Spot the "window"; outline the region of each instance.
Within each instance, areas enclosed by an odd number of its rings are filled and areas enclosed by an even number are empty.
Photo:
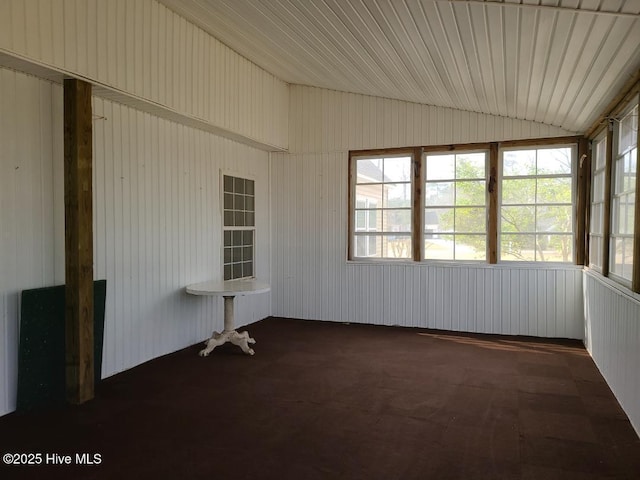
[[[604,135],[594,141],[592,149],[592,178],[591,201],[590,227],[589,238],[589,259],[590,267],[602,272],[603,260],[604,230],[605,190],[606,151],[607,147],[607,137]]]
[[[614,148],[612,198],[610,251],[610,273],[627,283],[631,283],[633,272],[634,226],[637,161],[638,106],[636,101],[635,106],[626,112],[615,128],[616,132]]]
[[[369,156],[355,157],[352,162],[353,189],[355,193],[351,230],[352,234],[352,258],[412,259],[412,204],[413,200],[412,157],[405,155],[392,156]]]
[[[466,152],[451,154],[425,154],[425,170],[424,259],[465,260],[486,260],[486,168],[487,152]]]
[[[576,242],[576,231],[583,237],[586,215],[586,179],[577,163],[578,150],[586,155],[587,142],[579,137],[558,138],[495,143],[419,147],[349,152],[349,225],[348,260],[393,260],[486,262],[511,261],[573,263],[585,257],[586,242]],[[574,205],[578,196],[581,200],[579,206]],[[581,182],[576,178],[579,171]]]
[[[551,147],[546,148],[519,150],[506,150],[502,152],[502,170],[500,220],[500,260],[550,262],[571,262],[573,258],[573,207],[572,196],[574,147]]]
[[[254,277],[254,250],[255,228],[255,185],[254,180],[246,179],[227,175],[223,175],[223,276],[224,280]]]

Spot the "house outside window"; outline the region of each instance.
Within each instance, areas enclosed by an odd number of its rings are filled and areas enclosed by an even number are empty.
[[[353,164],[354,171],[352,175],[354,182],[351,190],[355,193],[352,223],[353,258],[409,259],[413,256],[411,239],[412,231],[412,161],[410,156],[376,155],[355,158]]]

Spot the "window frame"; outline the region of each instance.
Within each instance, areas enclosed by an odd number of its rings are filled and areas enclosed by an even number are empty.
[[[430,262],[452,262],[487,263],[489,258],[489,216],[488,212],[490,199],[488,190],[490,166],[490,145],[486,144],[479,148],[468,148],[444,149],[440,150],[432,148],[425,149],[421,156],[421,168],[424,173],[421,181],[424,188],[424,194],[421,199],[421,211],[423,215],[423,220],[421,226],[421,244],[422,248],[421,261]],[[427,208],[426,201],[426,191],[428,183],[454,183],[454,197],[452,205],[436,205],[430,206],[432,210],[448,208],[454,210],[454,229],[450,232],[432,232],[441,235],[453,236],[453,251],[454,258],[448,259],[429,258],[425,250],[426,238],[426,220],[425,216]],[[455,259],[456,249],[455,238],[460,235],[484,236],[485,242],[485,252],[484,259]],[[484,208],[484,233],[459,231],[455,227],[455,211],[461,208]],[[455,173],[457,155],[484,153],[484,173],[483,177],[463,178],[457,178]],[[468,183],[484,181],[484,205],[456,205],[456,195],[458,183]],[[454,155],[454,177],[449,179],[445,178],[433,180],[428,180],[428,156]]]
[[[610,182],[610,173],[607,168],[610,163],[608,159],[608,151],[610,148],[611,139],[607,129],[595,137],[592,143],[592,168],[590,174],[591,183],[589,209],[589,229],[588,233],[589,258],[588,267],[600,273],[608,270],[604,263],[608,263],[608,255],[604,255],[604,251],[608,249],[608,233],[607,229],[609,202],[607,201],[609,194],[607,186]],[[602,216],[600,228],[597,232],[593,230],[594,221],[593,217],[594,213],[594,206],[599,206],[602,211]],[[599,263],[594,263],[592,256],[592,238],[600,238],[600,247],[599,251],[594,249],[594,253],[597,253],[599,257]],[[597,175],[602,175],[602,185],[601,200],[595,198],[596,178]],[[599,151],[602,156],[602,165],[598,167]],[[601,143],[603,146],[602,151],[597,148]]]
[[[565,136],[496,142],[421,146],[386,149],[354,150],[348,152],[347,232],[346,257],[347,262],[385,263],[389,262],[462,265],[460,264],[484,265],[521,263],[527,265],[558,266],[583,265],[587,246],[585,226],[587,216],[586,183],[589,177],[589,171],[583,171],[583,161],[588,143],[583,136]],[[574,154],[572,158],[572,222],[573,262],[498,261],[499,228],[499,198],[501,191],[500,152],[504,149],[539,149],[554,146],[564,146],[571,147]],[[486,181],[486,238],[487,252],[485,260],[445,260],[429,259],[424,257],[425,163],[424,157],[429,154],[474,152],[487,150],[489,154],[485,161]],[[413,175],[412,218],[412,258],[402,258],[358,257],[354,256],[356,158],[390,155],[412,156]],[[576,161],[579,156],[582,161]],[[582,199],[581,205],[577,200]],[[582,239],[578,241],[580,234]]]
[[[416,150],[412,148],[399,148],[395,149],[366,150],[349,152],[348,227],[347,257],[349,261],[407,262],[415,259],[416,255],[415,232],[414,232],[416,209],[416,178],[415,159]],[[410,232],[399,232],[404,235],[408,234],[410,238],[410,249],[409,256],[400,258],[368,256],[356,256],[356,237],[363,233],[370,233],[356,228],[357,201],[356,196],[357,176],[357,163],[358,159],[389,158],[410,157],[410,178],[409,182],[411,194],[410,207],[402,207],[401,210],[409,210],[411,219],[410,223],[411,227]],[[392,236],[393,232],[381,231],[376,231],[377,235],[381,237]],[[390,183],[407,183],[405,182],[385,182],[383,177],[382,182],[371,182],[372,185]],[[386,207],[381,206],[375,211],[384,211]]]
[[[640,229],[639,194],[640,177],[638,173],[638,144],[640,123],[636,117],[640,111],[640,96],[636,94],[621,110],[617,117],[612,119],[613,134],[612,141],[610,191],[609,226],[609,236],[607,244],[608,252],[608,276],[616,282],[636,292],[640,292],[640,260],[639,256],[640,244]],[[633,208],[634,226],[632,233],[617,233],[615,228],[616,222],[615,208],[616,198],[628,195],[633,192],[634,200]],[[636,175],[633,191],[625,190],[621,192],[616,191],[618,173],[617,169],[618,161],[635,148]],[[615,264],[616,252],[615,242],[619,239],[631,239],[632,258],[631,263],[631,275],[628,279],[612,268]],[[620,126],[623,119],[633,114],[634,109],[636,118],[635,146],[623,152],[619,152]]]
[[[257,195],[257,180],[254,176],[233,171],[220,170],[220,200],[221,222],[220,253],[221,276],[224,281],[231,281],[251,279],[256,278],[256,248],[257,230],[256,211],[257,203],[256,199]],[[253,225],[226,225],[225,212],[235,212],[235,209],[227,209],[225,199],[226,189],[224,181],[225,177],[231,177],[253,182],[253,195],[249,195],[242,193],[243,196],[253,196],[253,211],[242,209],[244,213],[253,213]],[[244,256],[244,248],[251,246],[251,275],[234,276],[233,272],[231,278],[226,278],[226,268],[229,264],[232,271],[234,264],[250,263],[243,258],[239,262],[235,261],[227,262],[226,250],[229,249],[232,256],[235,249],[241,249]],[[250,244],[245,243],[245,232],[252,232],[252,238]],[[233,232],[241,232],[241,237],[240,244],[235,244],[235,236]],[[228,247],[225,236],[227,232],[231,232],[231,243]]]
[[[578,169],[578,142],[565,143],[561,142],[547,142],[541,144],[534,141],[530,143],[518,142],[514,145],[502,144],[499,151],[498,210],[498,226],[497,235],[498,263],[512,264],[517,263],[548,265],[568,265],[575,264],[578,254],[576,249],[577,221],[579,215],[577,211],[578,185],[577,177]],[[523,207],[532,206],[537,213],[538,206],[571,206],[571,218],[569,223],[571,227],[571,233],[554,232],[550,235],[565,236],[570,237],[571,251],[571,258],[567,261],[551,261],[537,260],[537,251],[534,246],[534,260],[511,260],[503,258],[502,246],[502,237],[509,233],[502,230],[503,220],[502,209],[504,207]],[[545,174],[504,176],[504,152],[535,150],[536,154],[536,166],[539,151],[544,150],[559,149],[562,148],[571,148],[570,166],[572,170],[567,174]],[[509,204],[505,205],[503,199],[505,179],[510,180],[521,180],[536,179],[536,185],[538,179],[553,179],[556,178],[571,178],[571,199],[569,203],[564,202],[538,203],[535,199],[531,202]],[[535,238],[542,233],[537,228],[537,214],[534,214],[534,229],[530,232],[521,232],[515,235],[531,235]]]

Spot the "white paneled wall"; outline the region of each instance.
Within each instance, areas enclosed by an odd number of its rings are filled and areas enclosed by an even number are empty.
[[[273,314],[287,317],[445,329],[463,331],[549,337],[582,338],[582,270],[576,267],[554,268],[440,264],[374,264],[346,262],[347,226],[347,159],[344,153],[321,154],[272,154],[273,276]]]
[[[259,277],[270,281],[270,175],[268,153],[95,97],[94,102],[94,131],[94,233],[95,279],[107,278],[107,292],[103,376],[109,376],[150,359],[196,343],[223,326],[223,305],[220,299],[188,296],[183,290],[187,284],[221,277],[221,249],[220,170],[256,178],[256,272]],[[18,347],[19,292],[24,289],[64,283],[64,234],[62,116],[62,87],[6,69],[0,69],[0,416],[15,409]],[[243,325],[271,315],[271,294],[243,297],[236,307],[236,324]]]
[[[290,90],[290,153],[303,153],[343,152],[347,150],[479,142],[572,135],[575,133],[545,124],[446,108],[430,106],[395,100],[303,86],[291,85]]]
[[[288,146],[288,85],[242,57],[203,31],[154,0],[1,0],[0,5],[0,50],[89,79],[164,106],[170,109],[260,142],[282,148]]]
[[[640,295],[630,293],[621,287],[613,285],[596,273],[585,271],[584,276],[584,292],[585,344],[599,369],[625,411],[636,431],[640,434],[640,361]]]
[[[558,337],[582,338],[582,275],[580,269],[570,266],[564,268],[542,267],[436,264],[355,263],[346,261],[347,240],[348,150],[417,145],[461,143],[567,135],[571,132],[536,123],[308,87],[291,86],[291,153],[272,153],[273,314],[289,317],[423,327],[479,332]]]
[[[197,342],[209,335],[214,328],[222,329],[222,300],[189,296],[184,293],[185,285],[209,279],[221,279],[222,226],[220,204],[220,170],[256,178],[256,275],[267,280],[270,276],[269,245],[269,161],[267,153],[197,130],[164,120],[109,101],[94,98],[94,114],[107,118],[94,121],[95,278],[107,278],[107,309],[105,323],[105,351],[103,377],[131,367],[147,360]],[[238,303],[236,318],[239,324],[251,323],[270,315],[270,294],[242,298]]]
[[[20,294],[20,290],[52,285],[64,277],[64,265],[56,262],[54,258],[64,252],[64,227],[57,228],[54,221],[63,205],[54,204],[54,170],[62,168],[62,124],[54,121],[62,118],[61,88],[46,81],[0,68],[0,416],[14,409],[17,381],[17,370]],[[55,233],[62,230],[62,236]]]

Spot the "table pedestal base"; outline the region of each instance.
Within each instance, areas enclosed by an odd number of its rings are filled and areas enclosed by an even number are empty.
[[[206,348],[199,352],[199,356],[208,356],[214,348],[228,342],[232,343],[240,347],[244,353],[251,355],[255,353],[253,349],[249,347],[249,344],[254,344],[255,340],[249,336],[247,331],[240,333],[234,330],[232,331],[224,331],[221,333],[213,332],[212,337],[205,342]]]
[[[208,356],[211,351],[216,347],[228,342],[232,343],[240,347],[244,353],[251,355],[255,353],[253,349],[249,347],[249,344],[255,344],[255,340],[249,336],[248,332],[239,333],[235,331],[233,326],[234,322],[234,296],[224,296],[224,328],[223,333],[213,332],[212,337],[205,342],[206,348],[199,352],[199,356]]]

